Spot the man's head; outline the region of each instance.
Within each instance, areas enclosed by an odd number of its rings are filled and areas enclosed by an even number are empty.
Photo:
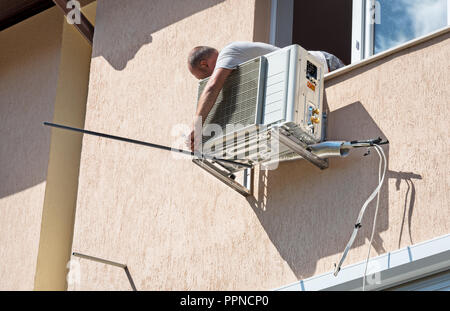
[[[211,76],[214,70],[219,52],[215,49],[211,47],[205,46],[200,46],[193,48],[189,54],[188,59],[188,67],[190,72],[198,79],[203,79]]]

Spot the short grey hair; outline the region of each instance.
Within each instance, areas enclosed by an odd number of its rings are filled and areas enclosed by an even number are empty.
[[[218,51],[214,48],[206,46],[198,46],[194,48],[193,48],[189,54],[188,59],[188,64],[193,68],[197,68],[201,61],[206,59],[210,57],[214,52]]]

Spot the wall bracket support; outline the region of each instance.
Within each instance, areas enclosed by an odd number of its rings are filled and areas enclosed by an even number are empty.
[[[245,177],[244,175],[244,185],[238,183],[232,176],[234,175],[222,169],[215,165],[213,161],[205,159],[193,159],[192,161],[200,167],[224,183],[245,197],[252,195],[253,189],[254,169],[252,168],[244,171]],[[250,170],[249,176],[247,176],[247,170]],[[248,177],[250,179],[247,183],[245,180]]]
[[[319,157],[306,149],[308,145],[302,142],[285,130],[280,128],[281,129],[274,129],[271,134],[273,139],[277,139],[278,141],[286,146],[306,160],[313,164],[321,169],[325,169],[328,168],[328,163],[327,159],[323,159]]]

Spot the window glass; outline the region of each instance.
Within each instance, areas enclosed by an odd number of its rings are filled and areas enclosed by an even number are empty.
[[[447,0],[377,0],[379,7],[377,11],[379,15],[376,19],[374,31],[374,54],[381,52],[413,39],[427,34],[447,25]]]

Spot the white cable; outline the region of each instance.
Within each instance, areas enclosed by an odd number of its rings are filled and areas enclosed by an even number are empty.
[[[373,239],[376,226],[378,210],[379,208],[379,204],[380,192],[378,192],[375,212],[373,226],[369,245],[368,254],[366,260],[365,269],[363,279],[363,285],[362,290],[365,291],[365,287],[367,271],[368,263],[369,261],[372,244]],[[384,159],[385,166],[384,164],[384,169],[383,176],[385,175],[387,166],[386,163],[386,158],[383,149],[377,145],[374,147],[378,154],[380,160],[379,163],[378,178],[379,184],[381,181],[381,169],[383,161]],[[383,154],[383,159],[382,157]]]
[[[366,260],[365,268],[363,278],[363,283],[362,290],[365,291],[365,287],[367,271],[368,263],[370,256],[371,248],[375,229],[379,205],[379,202],[380,192],[378,192],[375,212],[373,226],[370,240],[369,245],[368,252]],[[378,148],[375,148],[379,157],[379,163],[378,178],[378,182],[380,182],[381,176],[381,167],[383,159]]]
[[[366,209],[368,205],[375,197],[379,192],[382,185],[383,184],[387,166],[386,158],[382,148],[377,145],[374,145],[378,153],[380,150],[384,161],[384,172],[378,185],[376,188],[365,202],[362,207],[359,214],[351,236],[349,241],[338,264],[335,269],[334,275],[337,276],[346,257],[348,252],[350,249],[356,237],[358,231],[361,226],[361,222]]]

